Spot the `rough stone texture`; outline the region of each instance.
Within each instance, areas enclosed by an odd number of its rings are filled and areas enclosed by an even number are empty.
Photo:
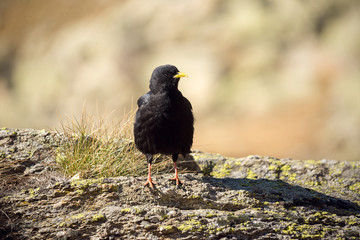
[[[343,162],[331,160],[312,161],[302,161],[254,156],[237,159],[228,159],[221,156],[196,152],[191,155],[202,171],[201,173],[184,173],[180,175],[185,184],[181,188],[177,188],[168,180],[172,175],[155,175],[154,179],[158,183],[156,189],[143,188],[145,177],[125,177],[94,179],[66,179],[56,169],[53,150],[59,143],[59,136],[45,131],[31,130],[1,129],[0,134],[0,171],[1,175],[0,210],[0,239],[206,239],[359,239],[360,225],[360,164],[356,162]]]
[[[325,157],[346,160],[360,160],[360,107],[359,103],[360,75],[360,26],[360,0],[292,1],[230,1],[218,0],[148,1],[140,0],[72,1],[56,0],[48,1],[0,0],[0,122],[2,126],[43,128],[47,126],[62,128],[58,118],[66,120],[66,116],[75,115],[78,120],[84,107],[93,116],[110,116],[114,119],[122,119],[124,112],[137,107],[135,100],[148,90],[150,74],[157,65],[171,63],[189,75],[188,79],[180,80],[181,92],[192,102],[196,119],[196,136],[194,144],[209,152],[220,152],[226,155],[253,154],[267,154],[320,159]]]

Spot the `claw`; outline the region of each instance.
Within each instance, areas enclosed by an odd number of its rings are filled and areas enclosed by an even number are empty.
[[[176,185],[182,185],[183,184],[179,179],[177,175],[175,177],[170,179],[172,181],[176,181]]]
[[[175,175],[175,177],[169,180],[174,181],[176,181],[176,185],[178,186],[182,184],[183,183],[179,180],[178,176],[178,172],[176,163],[174,160]]]
[[[155,186],[155,182],[153,182],[151,178],[148,178],[145,184],[144,183],[144,187],[148,185],[149,185],[150,188],[154,188]]]
[[[149,185],[150,188],[154,188],[155,186],[155,182],[152,181],[151,174],[151,162],[149,162],[148,165],[148,178],[145,184],[144,183],[144,187],[148,185]]]

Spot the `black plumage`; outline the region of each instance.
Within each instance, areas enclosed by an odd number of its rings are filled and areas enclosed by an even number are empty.
[[[153,72],[150,81],[150,91],[139,98],[137,102],[138,108],[135,119],[134,130],[135,144],[140,151],[145,154],[148,164],[149,171],[148,176],[148,181],[144,184],[153,187],[153,182],[151,176],[151,164],[153,159],[153,155],[158,153],[162,154],[171,155],[175,166],[175,177],[171,180],[175,180],[177,185],[181,183],[178,178],[176,162],[179,154],[185,155],[189,153],[193,142],[194,127],[193,126],[194,120],[191,103],[186,99],[178,89],[178,83],[180,78],[187,75],[181,73],[174,65],[163,65],[156,68]]]

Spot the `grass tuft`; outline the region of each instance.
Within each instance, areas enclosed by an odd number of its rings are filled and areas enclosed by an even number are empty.
[[[62,130],[59,134],[64,134],[64,139],[57,151],[56,161],[60,166],[66,176],[70,177],[77,175],[81,178],[90,178],[147,175],[147,164],[144,156],[135,146],[133,136],[133,123],[135,111],[132,111],[124,115],[123,119],[119,122],[109,121],[108,117],[100,117],[96,118],[87,114],[84,109],[80,119],[73,117],[67,117],[66,121],[60,121]],[[170,170],[172,165],[168,157],[163,157],[157,156],[154,162],[153,173],[161,172]]]

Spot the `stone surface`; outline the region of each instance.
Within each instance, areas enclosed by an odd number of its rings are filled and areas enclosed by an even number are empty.
[[[179,86],[182,92],[192,103],[195,115],[196,133],[193,144],[208,152],[220,152],[226,155],[270,154],[286,157],[290,156],[302,159],[311,158],[330,158],[359,161],[360,123],[359,91],[360,87],[360,50],[360,0],[296,1],[225,1],[221,0],[149,1],[138,0],[126,1],[109,0],[105,1],[29,1],[25,4],[20,0],[0,0],[0,123],[4,126],[42,128],[50,126],[61,129],[59,118],[66,120],[68,116],[74,115],[79,118],[84,108],[94,116],[109,116],[113,119],[122,119],[124,112],[136,107],[136,99],[148,91],[150,73],[157,65],[171,63],[189,75],[188,79],[181,80]]]
[[[61,175],[54,161],[54,149],[59,143],[59,135],[31,129],[1,129],[0,134],[1,173],[0,220],[0,238],[7,239],[206,239],[359,239],[360,225],[360,166],[358,162],[343,162],[332,160],[302,161],[255,156],[237,159],[230,159],[217,155],[194,152],[191,156],[201,170],[197,173],[181,173],[181,179],[185,182],[179,189],[168,180],[173,174],[154,175],[154,180],[158,183],[155,189],[144,188],[145,177],[123,177],[94,179],[68,179]]]

